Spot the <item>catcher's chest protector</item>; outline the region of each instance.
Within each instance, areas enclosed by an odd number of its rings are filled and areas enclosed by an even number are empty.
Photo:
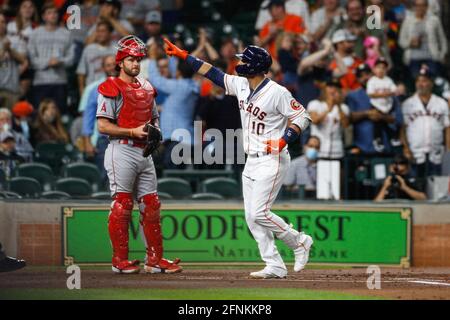
[[[151,121],[152,115],[152,110],[154,103],[154,99],[156,92],[149,82],[145,81],[142,85],[138,82],[130,84],[126,83],[118,78],[114,78],[114,82],[121,93],[123,98],[123,104],[118,116],[117,122],[118,126],[125,128],[134,128]]]

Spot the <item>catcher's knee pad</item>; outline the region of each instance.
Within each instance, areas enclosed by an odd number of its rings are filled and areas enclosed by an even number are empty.
[[[142,219],[145,221],[152,223],[156,223],[160,221],[160,208],[161,204],[158,197],[157,193],[153,193],[151,194],[147,194],[140,198],[139,205],[140,211],[142,215]]]
[[[127,222],[131,215],[131,211],[133,208],[133,198],[131,193],[116,193],[114,197],[113,196],[113,201],[111,205],[111,208],[110,219],[117,219],[122,220],[122,218],[127,218]]]

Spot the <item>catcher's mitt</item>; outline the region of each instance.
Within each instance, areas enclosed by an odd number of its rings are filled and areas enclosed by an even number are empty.
[[[153,153],[160,145],[162,140],[162,137],[160,129],[154,126],[149,123],[147,123],[144,128],[144,131],[148,133],[147,138],[147,144],[144,149],[143,152],[143,157],[147,157]]]

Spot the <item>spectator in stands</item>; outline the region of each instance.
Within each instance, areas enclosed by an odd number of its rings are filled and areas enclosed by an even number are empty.
[[[306,0],[287,0],[285,3],[286,12],[293,15],[300,16],[303,20],[307,29],[310,29],[310,14],[308,5]],[[265,0],[261,3],[260,7],[255,25],[255,29],[259,31],[265,24],[271,20],[271,17],[268,9],[267,8],[270,0]]]
[[[36,109],[43,98],[52,98],[57,104],[62,114],[67,113],[67,75],[66,68],[72,66],[74,59],[74,45],[69,31],[64,28],[59,26],[59,20],[57,8],[53,5],[45,5],[42,10],[43,25],[33,30],[31,37],[28,43],[28,52],[34,72],[31,94],[31,102]]]
[[[99,134],[97,127],[96,115],[97,109],[97,99],[99,94],[97,88],[107,77],[113,77],[117,75],[115,55],[111,55],[103,58],[102,65],[104,76],[87,87],[83,95],[86,96],[86,104],[83,110],[82,123],[83,150],[86,154],[87,158],[92,158],[99,169],[101,173],[102,180],[105,184],[107,181],[107,176],[103,161],[105,151],[109,142],[108,137],[104,135]]]
[[[150,46],[150,41],[155,41],[162,48],[164,43],[161,36],[162,26],[162,15],[160,11],[153,10],[148,12],[145,17],[145,34],[143,38],[146,43]]]
[[[427,199],[425,194],[415,178],[411,176],[409,161],[404,155],[399,154],[395,156],[394,160],[389,169],[390,173],[383,182],[383,184],[374,200],[375,201],[382,201],[386,199],[395,199],[418,200],[425,200]]]
[[[46,98],[41,101],[39,107],[38,114],[34,124],[33,129],[34,144],[36,145],[40,143],[69,143],[69,136],[67,132],[62,123],[60,113],[58,108],[55,102],[51,99]]]
[[[346,103],[350,109],[350,118],[353,125],[353,143],[357,150],[354,150],[354,153],[360,153],[368,155],[377,153],[374,144],[374,134],[376,126],[382,126],[382,128],[389,126],[391,130],[399,132],[402,124],[402,116],[400,104],[398,99],[393,99],[393,107],[388,114],[381,113],[376,109],[371,107],[370,98],[366,90],[368,80],[372,77],[372,72],[370,67],[365,64],[361,64],[356,70],[356,77],[361,87],[349,93],[346,98]],[[382,144],[385,148],[381,151],[385,153],[390,153],[393,151],[391,142],[384,130],[381,130],[382,140]]]
[[[296,99],[304,105],[308,105],[313,100],[319,98],[321,90],[321,86],[327,81],[332,78],[332,72],[328,68],[333,51],[333,47],[332,43],[328,38],[323,39],[321,49],[303,58],[298,65],[297,72],[299,76],[298,90],[296,94]]]
[[[3,250],[2,251],[2,246],[0,242],[0,272],[5,272],[14,271],[22,268],[26,266],[26,262],[24,260],[20,260],[10,257],[6,256]]]
[[[133,26],[139,35],[144,25],[145,21],[146,13],[153,11],[160,12],[161,5],[159,0],[122,0],[122,7],[120,15],[120,18],[128,20]]]
[[[26,51],[26,43],[18,37],[12,37],[7,35],[7,29],[6,18],[4,14],[0,13],[0,90],[0,108],[6,108],[11,109],[14,104],[16,103],[20,96],[20,87],[19,83],[20,69],[20,64],[27,64]]]
[[[408,65],[412,76],[416,78],[422,65],[427,65],[431,72],[437,76],[440,72],[440,65],[443,63],[448,50],[447,39],[445,35],[441,21],[436,15],[427,15],[428,4],[428,0],[415,0],[414,11],[414,15],[407,15],[401,27],[399,39],[399,44],[404,50],[404,63]]]
[[[363,61],[361,58],[357,57],[354,53],[355,36],[345,29],[339,29],[332,35],[332,41],[335,51],[334,58],[330,64],[329,68],[333,71],[333,77],[340,79],[341,84],[344,91],[357,89],[360,86],[355,75],[355,70]]]
[[[433,73],[425,67],[421,69],[416,80],[416,93],[401,104],[404,118],[403,137],[404,154],[409,160],[414,160],[414,164],[413,168],[419,178],[423,178],[430,175],[439,175],[440,172],[443,154],[450,149],[450,129],[449,108],[447,102],[443,99],[432,93],[433,87]]]
[[[339,0],[323,0],[323,6],[312,13],[311,18],[311,24],[310,33],[314,41],[319,42],[324,38],[330,38],[337,29],[337,25],[343,21],[345,14],[345,10],[339,6]]]
[[[12,177],[15,167],[26,160],[18,155],[15,149],[15,139],[13,133],[10,131],[4,131],[0,133],[0,167],[5,174],[6,178]]]
[[[292,160],[290,166],[283,183],[287,191],[292,193],[297,192],[300,186],[304,186],[304,189],[307,194],[307,198],[316,199],[316,188],[317,166],[317,161],[319,157],[320,143],[320,139],[316,136],[310,136],[303,148],[305,153],[303,155]]]
[[[269,11],[272,19],[263,26],[259,34],[261,42],[259,46],[266,47],[274,59],[277,60],[280,40],[284,32],[290,32],[296,34],[302,34],[306,32],[306,27],[302,18],[298,16],[286,13],[284,0],[271,0],[266,8],[270,10]]]
[[[20,4],[16,17],[8,23],[7,28],[7,33],[9,37],[17,37],[21,40],[27,45],[29,39],[34,28],[38,27],[39,19],[38,12],[34,3],[30,0],[23,0]],[[30,61],[26,58],[26,62],[20,65],[20,91],[22,96],[26,96],[28,94],[31,84],[33,73],[30,65]]]
[[[85,41],[89,31],[96,22],[99,15],[100,8],[96,0],[83,0],[79,1],[76,1],[78,6],[80,9],[80,21],[81,23],[79,28],[72,29],[71,32],[72,38],[74,42],[75,48],[75,63],[78,63],[82,53],[84,46]]]
[[[338,26],[338,29],[346,29],[356,37],[355,42],[354,51],[355,55],[362,59],[365,58],[365,53],[364,42],[367,37],[374,37],[379,40],[380,44],[379,45],[381,55],[387,59],[390,65],[390,60],[389,51],[387,47],[384,24],[382,28],[368,28],[365,10],[364,0],[348,0],[346,6],[346,19],[341,22]]]
[[[221,151],[224,156],[224,162],[231,154],[233,151],[234,157],[229,159],[233,161],[232,164],[237,164],[237,145],[234,140],[234,138],[230,141],[226,140],[226,129],[235,130],[241,128],[241,122],[238,101],[233,97],[225,94],[225,90],[215,85],[214,85],[209,96],[203,97],[199,100],[197,110],[196,112],[202,123],[203,130],[214,129],[219,130],[223,138],[223,148]],[[226,62],[220,60],[215,63],[215,66],[225,72],[226,66]],[[216,146],[214,142],[211,142],[210,146],[214,146],[214,149],[217,155]],[[219,165],[219,168],[223,168],[223,165]],[[209,139],[211,137],[205,137]]]
[[[284,86],[295,95],[298,89],[298,77],[297,70],[299,63],[303,57],[309,55],[309,41],[307,37],[303,35],[295,35],[291,33],[284,33],[279,51],[278,50],[279,63],[281,68],[282,76],[281,84]]]
[[[344,156],[343,129],[349,127],[349,119],[350,111],[347,105],[343,103],[343,99],[340,82],[335,79],[332,79],[327,82],[320,99],[311,101],[307,107],[312,120],[311,135],[316,136],[320,139],[320,148],[319,155],[321,158],[340,159]]]
[[[242,42],[236,44],[232,38],[226,38],[222,41],[220,49],[220,59],[226,62],[227,66],[226,67],[226,73],[229,74],[235,74],[235,68],[237,64],[240,60],[236,58],[236,53],[244,51],[242,50],[238,50],[238,46],[242,46]]]
[[[193,124],[195,109],[199,94],[199,85],[192,79],[194,72],[190,66],[183,61],[179,61],[177,74],[175,79],[169,79],[161,76],[156,63],[157,55],[157,49],[154,44],[150,49],[150,53],[151,60],[149,66],[149,78],[151,83],[157,90],[165,93],[168,95],[162,107],[160,118],[161,129],[164,142],[166,149],[164,155],[164,164],[166,168],[176,168],[176,165],[172,162],[171,155],[172,150],[178,143],[182,142],[191,146],[193,145],[194,129]],[[172,135],[176,129],[183,129],[188,131],[192,140],[190,141],[178,141],[179,137],[172,139]]]
[[[5,108],[0,108],[0,132],[6,132],[11,131],[15,139],[15,149],[18,155],[25,159],[27,161],[31,161],[33,156],[33,148],[27,138],[21,133],[13,130],[12,115],[10,110]]]
[[[83,91],[86,86],[99,79],[104,77],[104,73],[102,69],[102,61],[105,56],[114,55],[117,50],[111,41],[111,36],[113,29],[109,23],[105,21],[100,21],[96,26],[96,41],[86,46],[84,49],[79,63],[77,69],[79,89],[80,95],[82,95]]]
[[[114,30],[112,36],[112,41],[115,43],[121,38],[128,35],[133,34],[135,30],[129,21],[125,19],[120,19],[120,15],[122,4],[119,0],[100,0],[100,10],[99,15],[97,21],[91,28],[88,32],[88,36],[85,41],[86,46],[87,45],[94,42],[96,37],[96,24],[101,21],[105,21],[109,22],[112,26]]]
[[[215,49],[211,43],[212,39],[212,34],[204,28],[199,28],[199,41],[196,49],[191,54],[198,57],[204,61],[214,63],[220,58],[219,53]],[[213,83],[208,79],[198,74],[194,74],[194,79],[199,83],[200,89],[200,96],[203,97],[209,96],[213,87]]]
[[[17,36],[26,42],[30,39],[33,29],[37,27],[39,20],[36,7],[33,1],[29,0],[23,0],[20,4],[16,17],[11,21],[7,25],[7,30],[8,36],[12,37]]]
[[[26,101],[20,101],[13,106],[12,110],[13,118],[12,125],[12,129],[16,132],[23,134],[27,140],[30,140],[31,136],[30,124],[31,116],[34,110],[32,105]]]

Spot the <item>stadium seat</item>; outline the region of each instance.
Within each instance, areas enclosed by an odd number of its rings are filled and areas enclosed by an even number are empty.
[[[90,185],[86,180],[79,178],[61,178],[56,181],[56,191],[62,191],[68,193],[72,197],[89,197],[92,193],[92,189]]]
[[[111,200],[111,193],[109,192],[96,192],[91,195],[91,198],[98,200]]]
[[[75,160],[79,157],[79,153],[73,146],[69,144],[53,143],[41,143],[36,146],[35,153],[35,160],[38,162],[42,162],[49,165],[53,170],[54,174],[59,174],[60,169],[63,164],[68,163]]]
[[[240,198],[241,194],[240,188],[236,180],[231,178],[217,177],[215,178],[211,178],[206,180],[201,183],[201,188],[202,192],[210,192],[219,194],[226,198]]]
[[[85,179],[91,185],[94,192],[98,191],[101,179],[101,175],[99,170],[98,170],[97,166],[91,163],[83,162],[74,162],[76,163],[71,163],[64,166],[62,170],[63,177],[71,177]]]
[[[6,175],[3,169],[1,167],[0,170],[0,190],[2,190],[6,189]]]
[[[215,193],[196,193],[191,196],[192,201],[193,200],[224,200],[225,198],[219,194]]]
[[[31,198],[38,198],[42,190],[41,184],[36,179],[27,177],[13,177],[9,182],[9,190],[13,192],[17,193],[24,197]]]
[[[186,198],[191,196],[192,190],[190,184],[185,180],[178,178],[163,178],[158,180],[158,191],[165,193],[167,193],[173,197],[178,199],[181,198]]]
[[[165,192],[158,192],[158,196],[160,200],[171,200],[174,198],[171,195]]]
[[[68,193],[60,191],[45,191],[47,192],[43,192],[40,197],[44,199],[49,199],[66,200],[71,198],[71,197]]]
[[[54,176],[52,170],[48,165],[41,163],[31,162],[33,163],[25,163],[18,166],[15,170],[15,176],[22,177],[27,177],[36,179],[41,185],[44,191],[50,191],[52,187],[52,183],[54,182]]]
[[[0,194],[0,198],[3,199],[21,199],[22,197],[21,195],[15,192],[9,191],[1,191]]]

